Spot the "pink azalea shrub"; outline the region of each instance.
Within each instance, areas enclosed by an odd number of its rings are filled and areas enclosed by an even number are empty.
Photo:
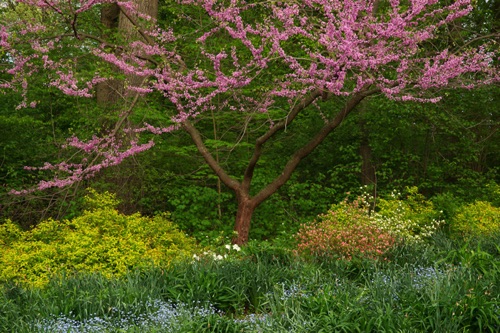
[[[317,257],[336,257],[349,260],[355,257],[361,257],[373,259],[384,258],[384,254],[395,244],[396,240],[391,234],[374,226],[368,213],[368,207],[361,201],[355,201],[351,203],[346,201],[334,206],[327,213],[319,216],[319,221],[315,221],[311,224],[303,224],[296,236],[298,243],[297,248],[297,252],[301,254],[311,255]]]

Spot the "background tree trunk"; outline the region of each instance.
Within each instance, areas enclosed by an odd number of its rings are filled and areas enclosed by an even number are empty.
[[[115,79],[111,79],[104,82],[99,83],[96,88],[96,100],[99,106],[106,108],[112,107],[118,103],[121,97],[123,89],[123,82]],[[107,30],[102,37],[109,38],[108,33],[112,34],[117,32],[120,13],[120,7],[115,3],[103,5],[101,12],[101,23]]]
[[[101,14],[101,23],[107,30],[104,37],[113,37],[106,34],[121,33],[125,40],[134,40],[141,39],[138,29],[135,24],[137,20],[137,15],[129,14],[134,22],[129,19],[121,10],[116,3],[102,5]],[[97,103],[101,106],[106,108],[115,107],[123,97],[124,93],[124,84],[122,80],[112,79],[97,85],[96,94]],[[156,20],[158,13],[158,0],[135,0],[138,12],[145,14]],[[131,75],[127,75],[127,81],[132,85],[137,86],[141,85],[143,78]]]
[[[142,39],[139,32],[138,28],[135,24],[139,18],[135,13],[131,15],[127,13],[126,15],[121,11],[119,18],[118,28],[122,33],[126,40],[138,40]],[[134,2],[137,7],[137,11],[150,17],[156,21],[158,14],[158,0],[134,0]],[[127,78],[128,83],[133,86],[141,86],[144,79],[140,77],[132,75],[128,75]],[[130,15],[131,20],[126,16]]]

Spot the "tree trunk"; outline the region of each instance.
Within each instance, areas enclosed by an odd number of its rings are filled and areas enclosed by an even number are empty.
[[[361,184],[368,186],[376,186],[376,180],[375,169],[372,163],[372,157],[371,148],[367,142],[362,142],[359,150],[362,158],[361,179]]]
[[[235,235],[232,240],[232,243],[240,245],[244,244],[248,242],[250,228],[252,216],[254,211],[257,206],[254,201],[246,195],[238,195],[238,207],[234,229]]]
[[[363,185],[376,187],[376,177],[375,168],[372,161],[372,150],[370,145],[366,121],[363,117],[359,122],[361,136],[359,152],[362,159],[361,174],[361,184]],[[363,107],[361,111],[362,115],[366,112]]]
[[[141,37],[140,27],[136,26],[137,22],[139,18],[137,14],[131,13],[125,13],[122,11],[119,18],[119,23],[118,28],[123,33],[127,40],[131,41],[144,39],[145,37],[143,34]],[[144,14],[154,19],[156,19],[158,15],[158,0],[133,0],[134,4],[137,6],[136,9],[139,13]],[[137,87],[143,85],[144,78],[131,74],[127,76],[127,80],[129,85]]]
[[[254,152],[250,159],[241,182],[232,177],[225,171],[207,148],[199,131],[189,120],[183,121],[182,128],[189,133],[198,150],[206,162],[225,185],[236,193],[238,207],[234,230],[237,234],[231,241],[236,244],[244,244],[248,242],[252,215],[255,209],[265,200],[278,191],[278,189],[288,181],[299,163],[315,149],[333,130],[337,128],[364,98],[379,92],[379,88],[371,88],[367,87],[353,96],[345,104],[343,108],[314,135],[310,139],[307,143],[293,153],[284,167],[281,174],[251,198],[249,194],[255,168],[262,153],[263,146],[278,132],[284,130],[296,117],[302,111],[322,95],[320,90],[315,91],[305,98],[292,109],[286,120],[279,122],[272,127],[263,135],[256,140]]]
[[[119,6],[115,3],[107,4],[102,6],[100,20],[102,25],[109,31],[101,37],[106,37],[109,32],[114,33],[117,31],[124,35],[126,40],[136,40],[142,38],[138,32],[139,27],[136,26],[137,22],[137,15],[131,14],[128,16],[122,12]],[[118,103],[123,100],[124,92],[124,81],[112,78],[104,82],[98,84],[96,88],[96,98],[97,102],[101,107],[119,110]],[[138,12],[145,14],[155,19],[158,14],[158,0],[134,0]],[[132,75],[127,75],[128,84],[135,86],[140,86],[142,82],[142,78]],[[119,72],[119,68],[113,67],[113,71]]]
[[[492,27],[492,33],[496,33],[500,32],[500,0],[493,0],[492,3],[493,22]],[[497,37],[497,42],[498,40],[498,35]]]
[[[136,8],[139,13],[144,14],[154,19],[156,19],[158,15],[158,0],[133,0],[134,4],[137,6]],[[119,25],[119,29],[123,31],[131,37],[137,38],[138,34],[138,29],[135,25],[135,22],[132,22],[123,12],[120,14]],[[135,14],[131,15],[132,20],[136,21],[139,17]]]
[[[114,106],[119,102],[123,87],[123,83],[119,80],[112,78],[104,82],[97,84],[96,89],[96,100],[99,106],[106,108],[110,108]],[[103,5],[101,12],[101,16],[100,20],[102,25],[110,32],[112,32],[118,28],[118,23],[120,12],[120,7],[115,3]],[[102,37],[108,37],[106,32]],[[113,69],[118,72],[117,68]]]

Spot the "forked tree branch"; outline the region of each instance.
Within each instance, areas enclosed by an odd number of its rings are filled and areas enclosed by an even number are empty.
[[[272,182],[251,199],[254,201],[256,206],[258,205],[274,193],[289,180],[292,174],[300,162],[314,150],[328,135],[330,133],[341,124],[348,114],[352,112],[359,103],[366,97],[374,94],[380,92],[380,88],[372,88],[363,90],[354,95],[346,104],[342,110],[330,121],[324,125],[318,133],[307,143],[293,154],[285,166],[282,173]]]
[[[227,174],[226,172],[212,155],[204,143],[198,130],[193,126],[189,120],[185,120],[182,124],[182,128],[190,135],[198,150],[204,158],[206,162],[224,184],[236,192],[240,191],[241,186],[240,183]]]
[[[287,117],[272,127],[263,135],[257,139],[255,145],[254,152],[251,158],[245,171],[243,180],[242,185],[242,190],[249,191],[250,186],[254,171],[257,163],[262,153],[262,149],[264,144],[272,137],[278,132],[282,130],[292,123],[298,114],[316,100],[319,96],[323,95],[321,90],[315,90],[308,96],[295,106],[287,116]]]

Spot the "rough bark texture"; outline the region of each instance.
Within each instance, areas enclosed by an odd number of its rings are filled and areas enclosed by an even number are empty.
[[[372,155],[371,148],[366,140],[365,142],[362,142],[359,150],[362,158],[361,179],[361,185],[375,185],[376,183],[375,169],[372,163]]]
[[[132,14],[126,15],[116,3],[103,5],[101,12],[101,23],[107,30],[103,37],[109,37],[106,34],[119,32],[124,36],[124,40],[136,40],[141,38],[137,25],[137,15]],[[124,84],[122,80],[109,79],[108,81],[98,84],[96,90],[96,100],[99,105],[105,108],[117,108],[117,104],[123,99],[124,93]],[[156,19],[158,14],[158,0],[135,0],[138,11],[151,17]],[[127,76],[128,84],[136,86],[141,85],[143,78],[131,75]]]
[[[149,16],[152,18],[156,19],[158,15],[158,0],[134,0],[133,2],[137,7],[137,11],[141,13]],[[133,36],[137,37],[138,30],[135,24],[137,19],[137,15],[131,15],[132,20],[126,17],[123,12],[120,15],[119,23],[118,25],[120,30],[124,31],[132,37]]]
[[[492,0],[492,11],[494,16],[493,21],[492,33],[500,33],[500,0]],[[497,42],[500,38],[499,35],[498,37],[497,35]]]
[[[375,192],[376,186],[376,177],[375,168],[372,162],[372,149],[371,149],[366,121],[362,115],[358,124],[360,129],[361,135],[359,153],[361,157],[362,161],[360,180],[362,185],[373,186]],[[360,113],[363,114],[367,111],[363,108]],[[372,195],[376,195],[374,192]]]

